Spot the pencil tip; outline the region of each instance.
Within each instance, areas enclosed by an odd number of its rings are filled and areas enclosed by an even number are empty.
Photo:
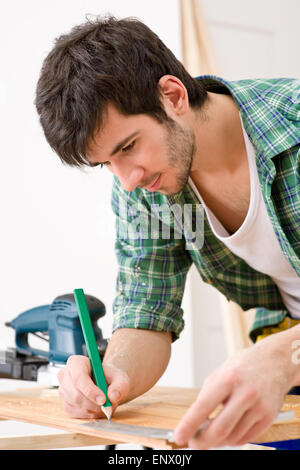
[[[102,406],[101,408],[103,412],[109,421],[111,421],[112,411],[112,407],[108,406],[106,407]]]

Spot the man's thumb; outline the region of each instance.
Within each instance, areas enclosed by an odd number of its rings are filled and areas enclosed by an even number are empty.
[[[121,394],[119,390],[115,389],[111,389],[113,390],[109,390],[109,397],[112,402],[115,403],[119,402],[121,398]]]
[[[113,403],[119,403],[120,401],[125,399],[129,392],[129,378],[127,374],[123,371],[117,368],[113,367],[106,367],[105,372],[106,377],[109,384],[108,391],[108,396],[109,400]]]

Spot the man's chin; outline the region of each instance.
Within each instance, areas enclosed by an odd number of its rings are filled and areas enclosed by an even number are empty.
[[[176,185],[172,190],[170,189],[166,189],[160,188],[157,192],[166,196],[174,196],[182,192],[188,183],[189,177],[187,176],[186,178],[178,180]]]
[[[178,189],[171,191],[162,190],[158,191],[160,193],[164,195],[169,197],[174,196],[182,192],[185,186],[185,185],[183,186]]]

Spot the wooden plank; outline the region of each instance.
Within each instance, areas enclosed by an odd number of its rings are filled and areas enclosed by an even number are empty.
[[[75,433],[80,433],[103,438],[109,437],[105,431],[90,429],[82,429],[81,424],[92,420],[73,419],[69,417],[62,408],[60,399],[57,390],[37,389],[28,389],[12,392],[0,393],[0,415],[8,418],[65,430]],[[113,418],[115,421],[144,426],[168,428],[173,429],[184,414],[189,404],[193,402],[200,390],[193,389],[162,387],[158,387],[127,404],[120,406],[116,411]],[[121,435],[113,435],[112,438],[118,442],[139,444],[144,446],[169,449],[173,446],[164,440],[135,436]]]
[[[80,433],[105,439],[115,439],[119,442],[136,444],[155,448],[168,449],[177,447],[165,440],[137,436],[119,435],[108,435],[107,431],[84,428],[79,425],[85,422],[90,422],[94,420],[73,419],[69,417],[62,408],[60,399],[57,390],[38,389],[28,389],[20,391],[0,393],[0,416],[10,419],[14,419],[31,423],[57,428],[74,433]],[[199,393],[199,389],[193,388],[167,387],[155,387],[147,393],[126,404],[120,406],[113,415],[113,420],[122,423],[144,426],[174,429],[187,410]],[[287,396],[282,410],[294,410],[296,416],[294,420],[275,424],[254,442],[267,442],[275,440],[280,440],[300,438],[300,396]]]
[[[103,445],[115,444],[115,441],[113,442],[109,440],[76,433],[62,433],[58,434],[31,435],[19,436],[0,437],[0,450],[42,450],[75,447],[83,447]]]

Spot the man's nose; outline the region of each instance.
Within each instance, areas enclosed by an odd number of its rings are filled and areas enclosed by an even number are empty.
[[[115,175],[119,180],[122,186],[125,190],[129,192],[134,190],[139,184],[143,179],[144,171],[141,167],[137,166],[131,167],[125,165],[112,164],[111,162],[110,168]]]

